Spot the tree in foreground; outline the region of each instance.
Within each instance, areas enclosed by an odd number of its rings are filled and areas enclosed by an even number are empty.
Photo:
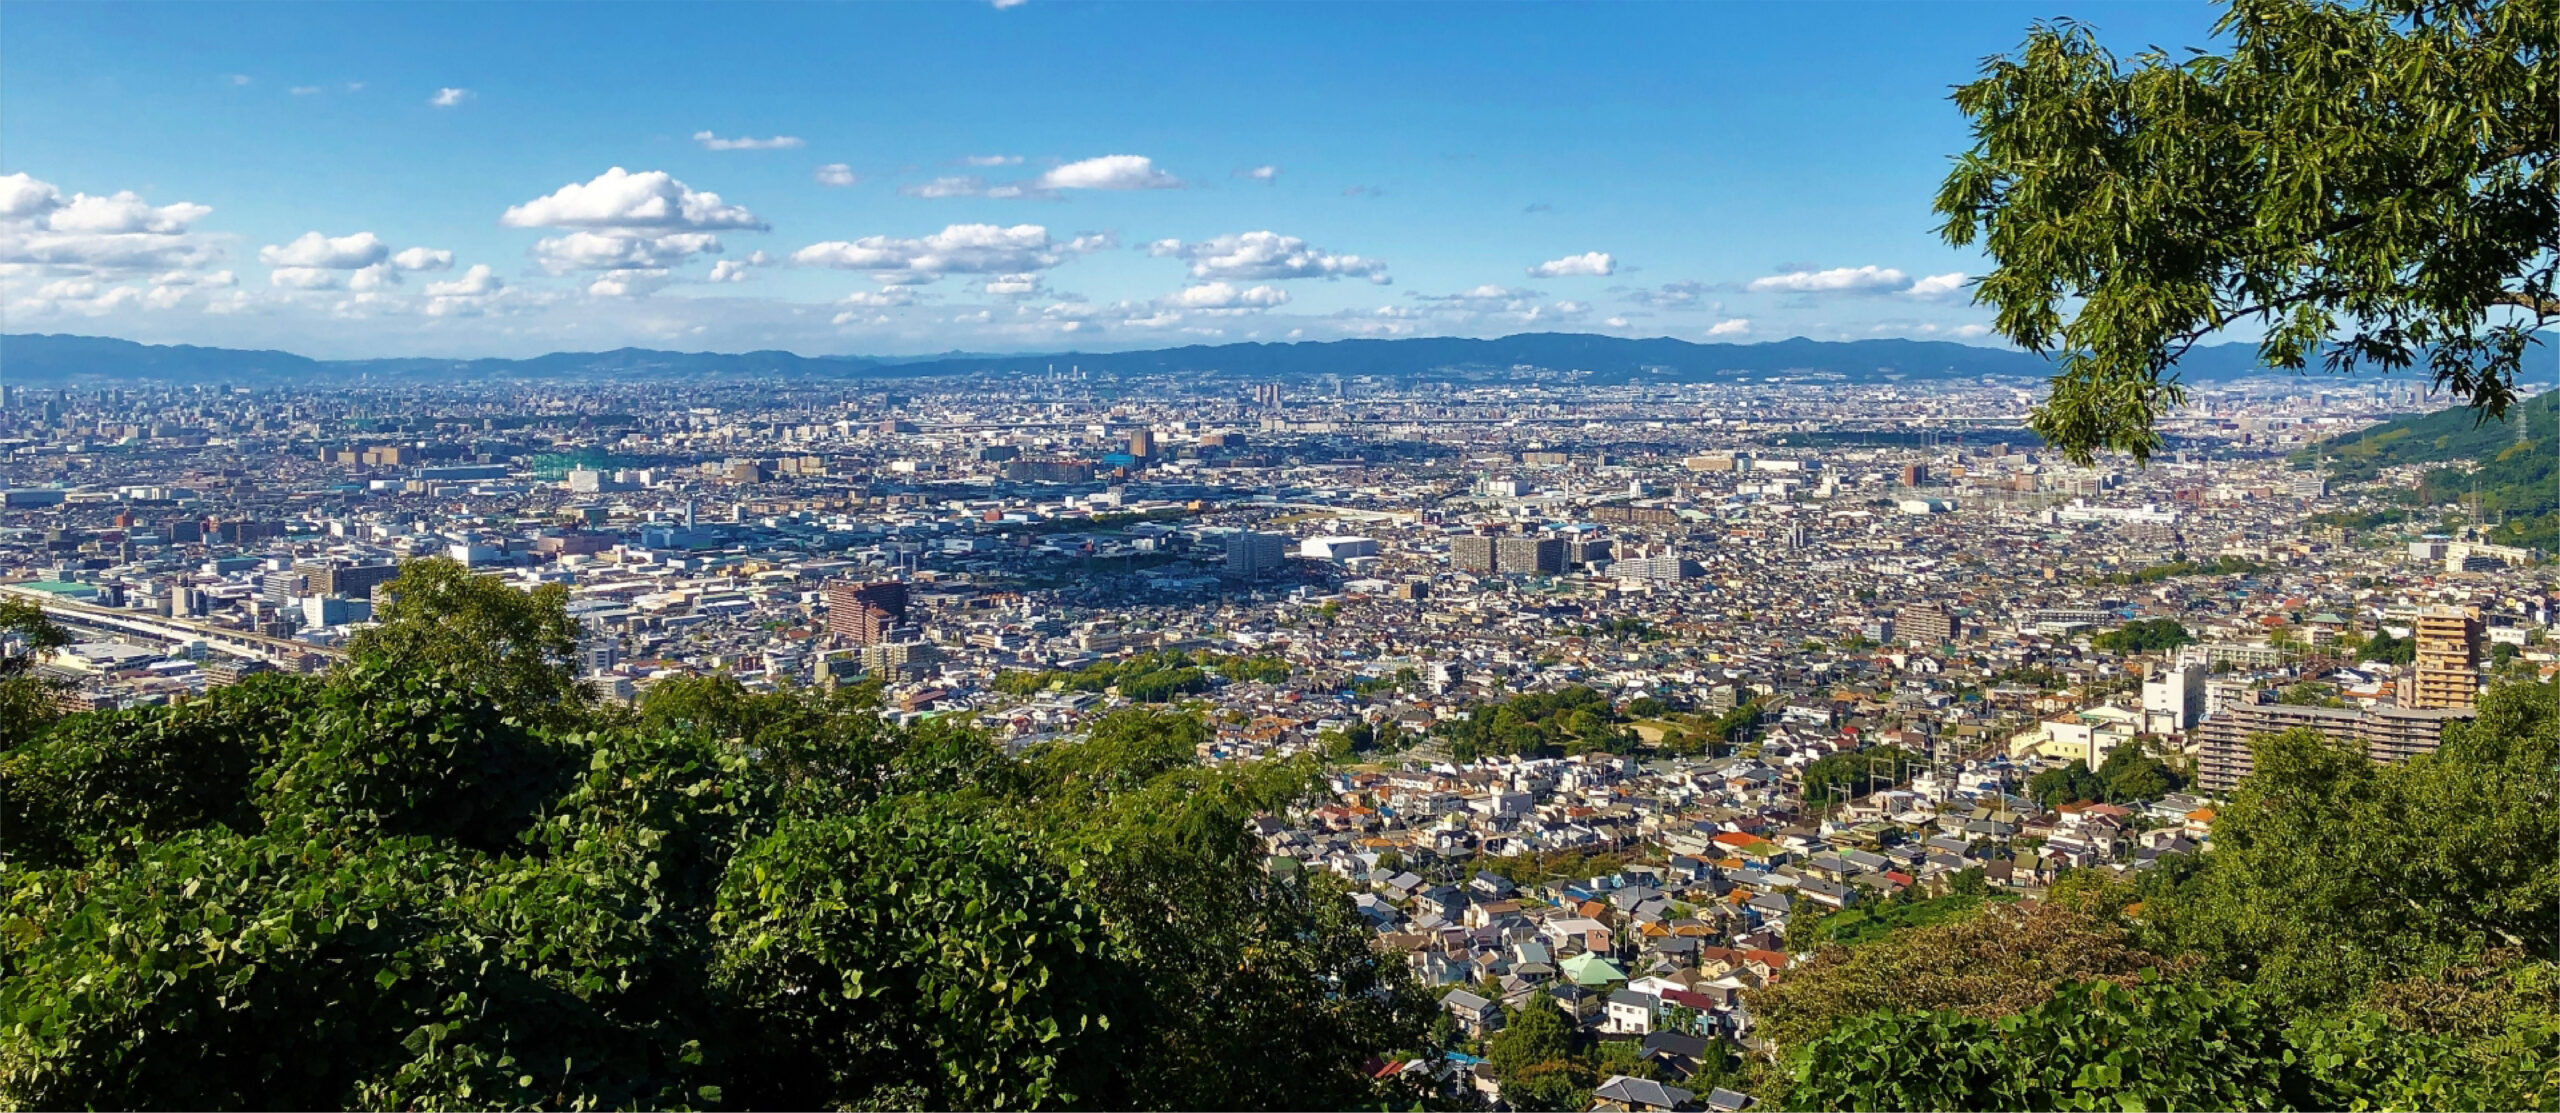
[[[430,566],[403,575],[387,623],[327,677],[258,676],[179,707],[70,715],[0,753],[0,1107],[1335,1108],[1411,1103],[1421,1095],[1371,1081],[1376,1056],[1428,1045],[1432,1005],[1399,962],[1370,950],[1366,926],[1327,880],[1266,873],[1248,821],[1313,789],[1311,765],[1205,769],[1191,759],[1203,725],[1183,714],[1106,717],[1089,742],[1017,758],[965,727],[885,724],[864,688],[756,693],[713,679],[655,689],[636,714],[579,700],[562,646],[573,630],[558,604]]]
[[[2173,367],[2189,346],[2228,327],[2260,328],[2259,357],[2270,366],[2300,369],[2317,357],[2328,370],[2425,368],[2437,385],[2491,415],[2504,414],[2542,326],[2560,318],[2560,163],[2560,6],[2545,0],[2231,0],[2215,30],[2232,41],[2228,54],[2112,56],[2086,26],[2038,25],[2015,57],[1996,57],[1953,97],[1975,134],[1936,198],[1942,237],[1955,246],[1981,245],[1995,264],[1974,295],[1995,310],[1999,333],[2028,350],[2060,356],[2049,399],[2032,416],[2033,428],[2080,464],[2109,449],[2145,459],[2161,444],[2154,421],[2183,398]]]
[[[2440,751],[2387,766],[2307,731],[2254,740],[2255,769],[2221,810],[2209,850],[2115,879],[2087,870],[2062,880],[2042,906],[2004,921],[1999,912],[1819,955],[1750,1000],[1781,1061],[1759,1063],[1764,1091],[1793,1108],[2090,1109],[2176,1108],[2395,1109],[2555,1108],[2560,1089],[2560,858],[2560,685],[2530,681],[2501,685],[2483,698],[2476,721],[2451,727]]]

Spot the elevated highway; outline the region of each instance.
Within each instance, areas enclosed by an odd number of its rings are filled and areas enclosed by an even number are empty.
[[[127,634],[139,634],[172,644],[200,640],[212,649],[235,657],[250,658],[287,666],[310,654],[333,660],[344,655],[342,650],[207,623],[103,606],[72,600],[17,584],[0,584],[0,594],[37,603],[48,615],[66,627]]]

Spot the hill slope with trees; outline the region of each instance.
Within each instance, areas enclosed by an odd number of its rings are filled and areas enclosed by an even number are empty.
[[[686,1107],[875,1108],[1347,1108],[1415,1098],[1369,1077],[1372,1057],[1425,1042],[1433,1006],[1327,879],[1267,874],[1248,820],[1315,791],[1312,764],[1202,769],[1192,756],[1207,727],[1193,716],[1139,711],[1103,718],[1085,742],[1014,757],[967,728],[885,725],[869,688],[752,694],[725,677],[661,683],[636,710],[586,702],[557,653],[560,598],[522,594],[442,562],[419,562],[394,583],[385,623],[328,676],[259,675],[180,706],[9,721],[0,745],[0,1105],[31,1108]]]

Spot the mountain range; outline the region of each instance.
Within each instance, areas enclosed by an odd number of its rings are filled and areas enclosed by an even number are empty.
[[[136,381],[281,385],[315,382],[630,379],[723,377],[760,378],[884,379],[1019,374],[1057,366],[1108,375],[1190,373],[1276,379],[1325,374],[1410,379],[1506,377],[1523,368],[1584,372],[1589,382],[1693,382],[1823,374],[1855,382],[1961,380],[1988,377],[2044,378],[2051,372],[2046,358],[2019,351],[1946,342],[1885,339],[1837,342],[1797,338],[1758,344],[1696,343],[1669,338],[1637,339],[1573,333],[1528,333],[1490,339],[1444,337],[1229,344],[1103,353],[961,354],[908,357],[808,356],[773,350],[731,354],[626,348],[600,352],[561,352],[521,359],[398,358],[319,360],[281,351],[150,345],[117,339],[60,334],[0,335],[0,379],[19,386],[107,385]],[[2261,373],[2252,345],[2233,344],[2194,349],[2181,361],[2180,372],[2189,381],[2221,380]]]

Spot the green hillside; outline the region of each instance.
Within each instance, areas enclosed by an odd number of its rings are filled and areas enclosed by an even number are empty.
[[[2322,443],[2295,455],[2296,464],[2305,467],[2324,459],[2334,483],[2357,483],[2374,481],[2386,467],[2432,464],[2414,490],[2402,493],[2411,512],[2366,515],[2353,524],[2369,526],[2400,520],[2434,520],[2424,509],[2469,504],[2476,486],[2481,521],[2497,524],[2490,539],[2500,543],[2560,550],[2560,391],[2551,391],[2514,406],[2503,421],[2479,422],[2473,409],[2461,405],[2428,415],[2400,419]]]

